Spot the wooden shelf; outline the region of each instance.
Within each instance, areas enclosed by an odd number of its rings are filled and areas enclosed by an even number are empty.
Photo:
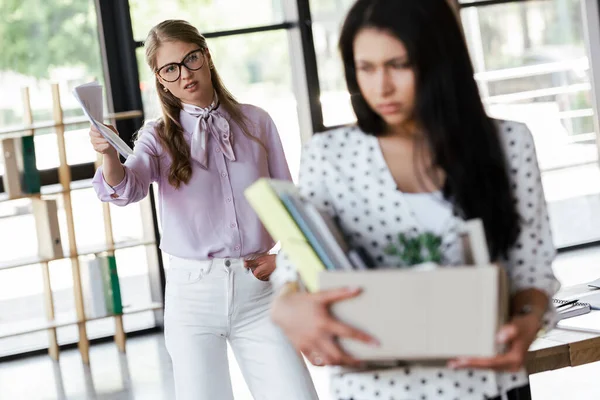
[[[138,306],[125,306],[123,310],[123,315],[127,315],[139,313],[149,311],[159,310],[163,308],[163,304],[161,303],[155,302],[148,305]],[[107,316],[95,317],[87,318],[86,321],[91,321],[98,320],[110,317],[114,317],[116,315],[105,315]]]
[[[38,321],[32,322],[30,326],[22,327],[22,328],[7,332],[0,332],[0,339],[18,336],[58,328],[74,325],[78,323],[77,318],[65,318],[60,320],[50,321]],[[126,307],[124,308],[123,315],[127,315],[150,311],[159,310],[163,308],[163,303],[154,302],[146,305]],[[104,315],[106,316],[87,318],[86,322],[98,320],[113,317],[116,315]]]
[[[30,333],[34,333],[50,329],[63,327],[72,325],[77,323],[76,319],[70,320],[65,319],[61,320],[42,322],[34,322],[29,326],[24,327],[17,329],[13,331],[5,332],[0,332],[0,339],[5,338],[11,337],[18,336]]]
[[[33,118],[29,88],[24,88],[22,92],[23,104],[23,121],[20,126],[2,127],[0,131],[0,140],[34,136],[55,133],[59,163],[58,172],[58,184],[41,188],[41,193],[21,195],[18,199],[42,198],[46,200],[54,200],[53,196],[61,200],[62,211],[66,220],[65,257],[53,259],[44,259],[38,256],[31,256],[20,259],[0,262],[0,270],[38,264],[42,272],[45,318],[23,321],[10,324],[0,323],[0,338],[47,330],[49,356],[54,360],[58,360],[60,351],[56,328],[75,325],[78,335],[78,347],[84,364],[89,364],[89,341],[86,321],[100,318],[86,319],[83,288],[81,274],[80,256],[106,252],[112,253],[116,250],[143,246],[150,264],[158,265],[158,256],[151,246],[156,246],[156,241],[151,207],[148,200],[142,214],[143,239],[133,239],[115,243],[113,232],[110,205],[102,202],[103,231],[98,233],[103,243],[86,246],[78,245],[78,237],[76,232],[71,191],[91,188],[91,179],[72,182],[72,171],[67,159],[66,128],[83,128],[90,125],[88,119],[84,116],[65,118],[58,83],[51,86],[52,98],[52,121],[35,122]],[[48,263],[57,260],[68,260],[72,271],[74,307],[74,313],[56,315],[54,304],[54,295],[51,280],[51,270]],[[126,339],[122,315],[109,315],[101,318],[111,318],[115,325],[114,338],[119,351],[126,352]],[[102,120],[126,120],[143,116],[143,111],[135,110],[105,115]],[[145,306],[125,309],[125,314],[128,314],[161,308],[163,304],[153,303]],[[151,290],[152,301],[163,302],[155,283]],[[43,222],[36,221],[37,234],[51,234],[42,226]],[[0,202],[13,201],[6,194],[1,194]],[[37,252],[37,248],[31,250],[32,254]],[[156,319],[163,319],[158,314]],[[46,195],[52,198],[45,199]]]
[[[141,239],[133,239],[120,242],[115,242],[114,246],[108,246],[105,244],[86,246],[82,247],[78,252],[78,256],[90,255],[104,252],[124,249],[155,244],[155,240]]]
[[[63,127],[66,127],[80,124],[89,123],[88,119],[84,116],[79,117],[65,118],[62,123],[57,123],[53,121],[47,121],[35,123],[30,125],[16,126],[0,129],[0,139],[4,139],[15,138],[34,135],[33,131],[44,129]],[[104,120],[121,120],[142,117],[144,112],[137,110],[121,112],[108,114],[104,116]]]
[[[64,190],[60,184],[51,185],[43,186],[40,194],[26,194],[22,196],[14,198],[8,198],[8,196],[5,192],[0,195],[0,203],[5,202],[14,201],[24,199],[34,198],[40,196],[46,196],[57,195],[66,193],[70,191],[74,191],[92,188],[92,179],[85,179],[71,182],[69,191]]]
[[[78,252],[77,256],[82,256],[95,254],[142,246],[154,245],[156,241],[144,239],[140,240],[138,239],[126,240],[128,241],[117,242],[112,246],[108,246],[105,244],[101,244],[89,246],[83,246]],[[61,258],[47,259],[41,258],[37,256],[30,256],[24,258],[0,262],[0,270],[15,268],[46,262],[50,262],[70,258],[67,256]]]

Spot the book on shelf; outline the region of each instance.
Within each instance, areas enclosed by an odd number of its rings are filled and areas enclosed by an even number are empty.
[[[32,201],[32,209],[35,221],[38,244],[38,254],[41,259],[56,259],[64,257],[60,230],[58,220],[57,200],[49,200],[34,198]]]
[[[34,136],[24,136],[16,143],[19,145],[20,155],[18,158],[19,162],[19,170],[21,174],[21,185],[23,192],[30,194],[40,193],[41,185],[40,175],[36,163],[36,158]]]
[[[4,139],[2,142],[2,159],[4,167],[4,173],[2,177],[4,190],[7,194],[9,198],[17,198],[22,196],[22,193],[20,180],[19,165],[17,157],[14,139]]]
[[[17,138],[6,139],[2,140],[2,158],[5,170],[3,177],[3,184],[6,192],[10,198],[16,198],[20,197],[24,194],[33,194],[40,193],[41,185],[40,175],[36,165],[36,159],[34,137],[30,135]]]
[[[82,289],[84,300],[85,310],[86,316],[93,318],[102,317],[108,315],[108,310],[106,304],[102,269],[104,268],[105,258],[95,256],[97,257],[90,257],[82,263],[80,269],[81,273]]]
[[[109,314],[114,315],[122,314],[123,308],[121,297],[120,285],[117,268],[116,259],[114,255],[110,255],[105,257],[104,256],[105,263],[102,269],[106,303],[107,310]]]
[[[101,317],[109,315],[118,315],[123,313],[123,307],[121,297],[120,285],[115,257],[111,255],[97,255],[87,260],[82,266],[81,271],[82,285],[86,315],[90,317]]]

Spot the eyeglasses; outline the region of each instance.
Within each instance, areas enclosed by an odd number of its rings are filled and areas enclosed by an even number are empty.
[[[161,78],[167,82],[175,82],[180,78],[182,66],[185,66],[188,70],[192,71],[196,71],[202,68],[204,64],[205,59],[202,48],[191,52],[186,55],[180,63],[171,63],[167,64],[156,70],[156,72]]]

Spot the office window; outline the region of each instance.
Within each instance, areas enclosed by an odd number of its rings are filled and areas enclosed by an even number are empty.
[[[301,144],[297,101],[294,91],[290,57],[297,56],[289,46],[290,29],[285,28],[248,33],[221,36],[218,32],[233,28],[242,29],[263,24],[279,23],[283,21],[283,15],[279,1],[267,1],[247,2],[239,0],[207,1],[205,6],[201,7],[183,2],[163,13],[154,13],[150,23],[143,18],[151,4],[162,4],[162,3],[130,1],[131,16],[136,39],[143,40],[151,27],[162,20],[169,18],[178,18],[185,19],[196,26],[201,32],[214,32],[215,36],[207,39],[216,67],[226,86],[240,102],[253,104],[266,110],[272,117],[279,131],[292,175],[296,177],[298,173]],[[160,108],[155,90],[155,78],[145,62],[144,48],[137,48],[138,67],[140,78],[140,85],[146,119],[153,119],[160,116]],[[224,7],[235,9],[236,13],[223,11]],[[212,21],[210,15],[220,16]]]
[[[462,8],[461,18],[476,74],[476,78],[487,110],[494,117],[526,121],[534,135],[556,244],[564,246],[600,239],[600,226],[594,222],[600,217],[600,171],[598,164],[597,132],[594,124],[595,112],[593,108],[590,61],[586,50],[584,26],[585,15],[581,0],[554,0],[506,3]]]
[[[338,48],[339,35],[344,17],[355,0],[311,0],[310,4],[313,21],[312,25],[321,93],[320,99],[323,115],[323,121],[325,128],[354,122],[356,119],[351,106],[345,80],[343,66]]]
[[[129,0],[134,38],[140,41],[144,40],[148,32],[153,26],[166,19],[182,19],[187,21],[203,32],[212,32],[223,31],[276,24],[283,22],[284,16],[281,0],[182,0],[172,1],[150,0]]]

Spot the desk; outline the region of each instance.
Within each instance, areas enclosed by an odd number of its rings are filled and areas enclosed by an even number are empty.
[[[528,353],[526,368],[530,374],[553,370],[571,366],[572,367],[590,363],[600,361],[600,334],[567,330],[558,328],[553,330],[544,336],[537,339],[532,345]],[[587,285],[584,284],[566,288],[560,291],[557,297],[582,293],[588,291]],[[600,311],[591,310],[594,313],[600,313]]]

